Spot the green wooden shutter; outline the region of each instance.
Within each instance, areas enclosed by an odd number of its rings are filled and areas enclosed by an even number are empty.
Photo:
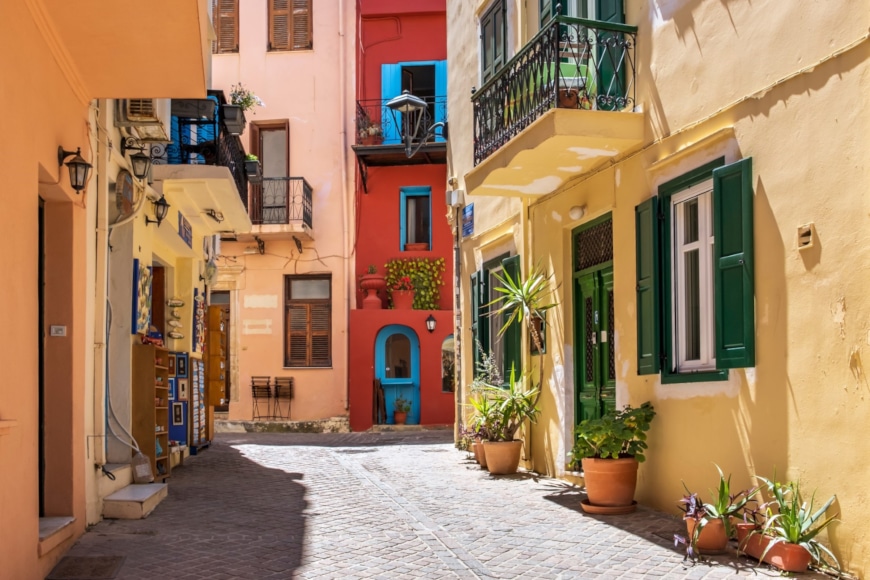
[[[624,53],[625,49],[617,42],[611,42],[622,37],[624,33],[600,30],[598,41],[598,67],[597,90],[599,95],[607,95],[615,98],[627,96],[626,73],[627,59]],[[620,24],[624,24],[623,0],[596,0],[595,9],[595,18],[600,21]],[[606,102],[599,102],[600,109],[609,110],[615,108]]]
[[[657,232],[658,220],[658,199],[653,197],[635,207],[636,217],[636,263],[637,347],[638,375],[655,374],[660,371],[660,354],[661,350],[660,331],[659,247],[659,241]]]
[[[624,13],[623,0],[596,0],[596,19],[600,21],[623,24],[625,23]]]
[[[472,346],[473,354],[472,359],[474,365],[472,375],[476,378],[481,360],[481,354],[478,345],[481,339],[480,334],[480,298],[479,289],[482,276],[482,271],[478,271],[471,274],[470,285],[470,290]]]
[[[753,198],[751,157],[713,171],[714,281],[716,332],[716,358],[717,368],[742,368],[755,366],[754,266],[753,253]]]
[[[521,347],[522,335],[522,326],[518,321],[514,321],[506,329],[502,337],[504,344],[504,379],[506,383],[509,381],[511,369],[515,369],[515,377],[518,378],[522,371],[522,351]],[[520,255],[514,255],[502,260],[503,271],[515,284],[519,284],[520,272]]]

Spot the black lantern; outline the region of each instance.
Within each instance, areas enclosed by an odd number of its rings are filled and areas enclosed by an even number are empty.
[[[436,320],[432,314],[430,314],[426,320],[425,323],[426,323],[426,327],[429,333],[433,333],[436,327]]]
[[[391,111],[395,125],[401,128],[406,157],[411,158],[427,142],[429,138],[435,135],[438,128],[442,128],[443,135],[444,122],[435,123],[428,127],[424,127],[428,121],[428,105],[424,100],[411,94],[406,90],[386,103],[386,105]]]
[[[145,216],[146,224],[156,223],[159,228],[161,223],[166,217],[170,204],[165,200],[165,196],[161,196],[159,199],[153,202],[154,210],[155,220],[151,220],[147,215]]]
[[[145,155],[144,152],[147,146],[132,137],[127,137],[121,141],[121,153],[123,157],[128,149],[138,151],[130,156],[132,174],[138,179],[143,179],[148,175],[152,162],[150,155]]]
[[[86,186],[88,179],[88,175],[92,165],[85,161],[80,155],[80,148],[77,148],[75,153],[63,149],[63,147],[58,147],[58,158],[59,166],[64,165],[64,162],[67,157],[74,156],[71,160],[65,163],[69,170],[70,176],[70,186],[77,192],[82,191]]]

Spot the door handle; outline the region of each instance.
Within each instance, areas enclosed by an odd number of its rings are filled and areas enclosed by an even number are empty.
[[[593,333],[590,333],[590,341],[592,345],[596,345],[597,343],[597,335],[595,332],[591,332]]]

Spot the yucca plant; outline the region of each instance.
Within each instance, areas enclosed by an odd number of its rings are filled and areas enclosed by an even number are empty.
[[[826,513],[836,499],[834,495],[819,509],[814,511],[815,492],[808,503],[802,500],[799,482],[789,482],[784,484],[759,476],[772,498],[771,503],[777,506],[777,513],[768,515],[761,533],[771,539],[761,559],[763,559],[772,546],[778,543],[787,543],[800,545],[809,551],[815,563],[825,565],[833,565],[834,568],[839,569],[838,561],[832,552],[816,539],[817,535],[835,521],[839,513],[825,519]],[[830,558],[830,562],[824,558]]]
[[[537,405],[538,396],[540,391],[536,388],[526,390],[522,388],[523,381],[517,379],[515,371],[512,367],[507,390],[495,385],[485,385],[482,396],[490,402],[492,406],[489,412],[488,441],[513,441],[515,435],[525,420],[535,421],[539,412]]]

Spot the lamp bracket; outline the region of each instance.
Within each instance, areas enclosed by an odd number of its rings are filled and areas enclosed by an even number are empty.
[[[77,148],[76,152],[65,150],[62,146],[58,146],[58,165],[61,166],[63,165],[66,158],[72,156],[76,155],[80,155],[80,148]]]
[[[147,145],[141,141],[134,137],[128,136],[129,137],[124,137],[121,141],[120,147],[121,155],[124,156],[127,150],[135,150],[141,153],[143,153],[147,147]]]

